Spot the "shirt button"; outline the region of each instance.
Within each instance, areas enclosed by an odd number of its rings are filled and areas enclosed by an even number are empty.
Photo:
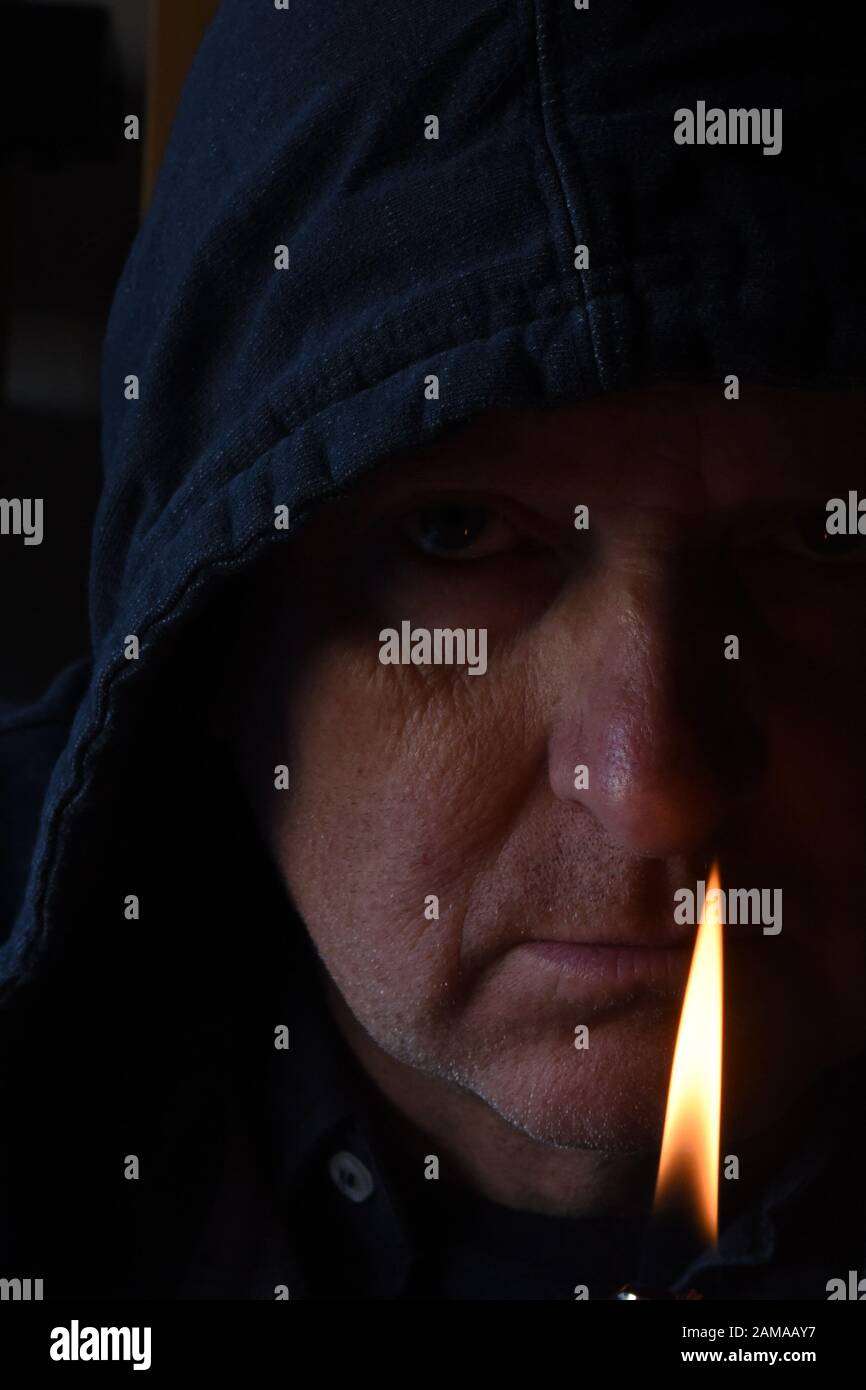
[[[359,1203],[369,1198],[374,1189],[373,1177],[367,1167],[351,1152],[341,1151],[332,1156],[329,1162],[329,1173],[336,1186],[343,1196],[355,1202]]]

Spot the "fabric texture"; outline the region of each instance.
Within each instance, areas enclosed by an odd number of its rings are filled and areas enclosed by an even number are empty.
[[[200,624],[275,545],[289,543],[310,515],[396,451],[433,441],[488,407],[562,404],[650,381],[748,381],[813,388],[863,385],[864,211],[857,46],[822,14],[769,2],[707,10],[677,2],[646,6],[614,0],[579,11],[567,0],[462,0],[425,7],[403,0],[343,0],[286,10],[225,0],[195,58],[156,193],[117,290],[103,351],[104,489],[94,529],[90,604],[91,653],[30,709],[0,714],[3,843],[0,849],[0,975],[6,1103],[20,1125],[4,1162],[32,1201],[7,1214],[9,1249],[42,1249],[59,1285],[162,1296],[206,1296],[204,1275],[236,1297],[264,1297],[267,1283],[304,1280],[287,1247],[275,1260],[259,1249],[201,1250],[219,1191],[242,1229],[274,1232],[280,1204],[242,1220],[243,1202],[281,1191],[282,1176],[248,1191],[285,1148],[250,1122],[262,1145],[254,1157],[230,1158],[241,1106],[274,1094],[255,1064],[283,1020],[298,1034],[291,972],[301,924],[264,865],[231,775],[199,730],[209,659]],[[684,147],[673,142],[674,110],[696,104],[783,109],[783,150],[773,157],[754,146]],[[70,1253],[92,1201],[114,1246],[88,1252],[86,1276]],[[146,1150],[152,1182],[122,1183],[118,1155]],[[140,895],[141,920],[124,920],[123,900]],[[289,534],[274,528],[278,506],[290,507]],[[396,1296],[397,1280],[381,1273],[381,1296]],[[129,634],[140,640],[139,660],[124,655]],[[429,115],[439,119],[439,139],[424,138]],[[576,247],[587,247],[589,268],[575,268]]]

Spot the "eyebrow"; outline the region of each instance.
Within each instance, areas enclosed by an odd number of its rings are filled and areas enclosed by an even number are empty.
[[[437,489],[509,491],[529,505],[545,486],[545,464],[556,459],[548,475],[551,486],[567,486],[567,473],[571,468],[576,489],[595,489],[600,502],[606,489],[612,505],[628,504],[632,488],[629,470],[635,467],[635,442],[621,427],[630,411],[624,402],[604,400],[604,421],[593,418],[582,433],[578,411],[515,412],[523,418],[500,414],[476,417],[465,427],[415,451],[396,456],[377,476],[378,487],[367,495],[372,507],[429,485]],[[751,511],[796,502],[813,505],[856,485],[866,486],[866,466],[861,460],[861,433],[857,420],[828,397],[823,412],[795,411],[793,419],[780,399],[776,415],[759,413],[748,433],[731,414],[731,428],[720,433],[716,419],[708,429],[701,401],[692,400],[702,453],[706,450],[701,476],[708,480],[708,499],[725,511]],[[663,413],[664,401],[653,401]],[[653,410],[644,424],[652,425]],[[691,457],[683,450],[684,464]]]

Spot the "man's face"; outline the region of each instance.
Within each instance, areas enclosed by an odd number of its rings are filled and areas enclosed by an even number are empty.
[[[669,387],[630,392],[562,410],[489,414],[433,448],[393,461],[304,531],[279,570],[284,614],[245,711],[244,772],[287,887],[346,1005],[380,1048],[409,1067],[466,1089],[540,1141],[624,1151],[656,1144],[695,927],[675,922],[675,891],[695,887],[718,857],[724,888],[782,889],[782,932],[765,935],[760,924],[726,930],[724,1080],[726,1136],[762,1129],[824,1069],[864,1042],[866,967],[866,741],[864,737],[866,536],[821,543],[827,500],[866,485],[860,445],[866,409],[861,399],[744,388],[740,401],[725,401],[721,387]],[[380,663],[381,630],[487,629],[487,670]],[[290,765],[291,790],[273,791],[273,766]],[[589,529],[575,529],[576,507],[588,507]],[[588,1025],[588,1048],[575,1048],[576,1026]]]

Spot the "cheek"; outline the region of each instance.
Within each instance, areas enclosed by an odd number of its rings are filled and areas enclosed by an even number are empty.
[[[744,821],[742,882],[762,883],[783,889],[783,932],[766,940],[758,964],[732,979],[730,1038],[755,1038],[742,1070],[754,1069],[753,1056],[779,1054],[779,1040],[784,1038],[784,1056],[792,1074],[810,1075],[817,1063],[848,1055],[866,1036],[862,1002],[866,979],[866,882],[862,869],[866,827],[866,742],[862,734],[862,681],[826,679],[802,668],[766,696],[770,737],[770,769],[754,816]]]
[[[862,680],[817,679],[801,672],[798,679],[776,697],[773,721],[773,763],[775,768],[773,802],[773,839],[786,829],[785,839],[819,870],[830,885],[845,886],[862,876],[863,845],[866,840],[866,739],[863,732],[863,704],[866,686]]]
[[[272,848],[295,903],[330,972],[353,1011],[365,1023],[373,1010],[429,1026],[459,1006],[463,924],[478,871],[493,857],[519,807],[530,757],[524,712],[528,702],[524,675],[470,677],[464,672],[381,666],[369,643],[339,641],[306,653],[274,727],[271,765],[287,761],[291,769],[291,790],[270,793],[264,810]]]

